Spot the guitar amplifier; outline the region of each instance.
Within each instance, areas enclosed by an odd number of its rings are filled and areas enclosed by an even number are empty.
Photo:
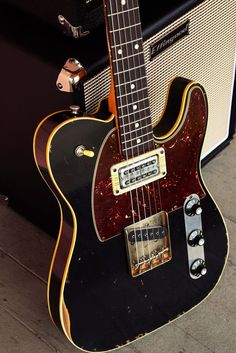
[[[227,143],[234,133],[235,121],[235,61],[236,39],[236,9],[234,0],[226,0],[220,4],[213,0],[204,1],[186,1],[175,8],[163,17],[146,27],[144,31],[144,49],[151,109],[153,122],[157,123],[164,108],[169,82],[176,76],[181,76],[198,81],[203,85],[207,93],[209,108],[209,118],[207,132],[201,158],[208,159]],[[105,68],[85,83],[85,101],[87,110],[94,110],[99,99],[109,94],[110,84],[110,78],[109,67]]]

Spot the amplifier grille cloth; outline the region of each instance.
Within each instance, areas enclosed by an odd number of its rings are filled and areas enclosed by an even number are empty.
[[[236,41],[236,21],[235,0],[226,0],[222,1],[206,0],[205,1],[153,36],[144,42],[144,51],[146,66],[151,111],[154,123],[157,122],[161,114],[164,104],[169,82],[174,76],[181,76],[198,81],[204,86],[207,94],[209,106],[209,120],[207,134],[203,149],[203,156],[205,156],[228,137],[230,105],[232,94],[232,87],[234,75],[234,65]],[[108,67],[100,73],[89,80],[85,84],[85,98],[86,110],[91,111],[95,110],[99,100],[109,94],[110,84],[110,71]],[[189,28],[190,34],[179,41],[150,61],[150,45],[156,42],[184,22],[186,20],[190,20],[190,24]]]

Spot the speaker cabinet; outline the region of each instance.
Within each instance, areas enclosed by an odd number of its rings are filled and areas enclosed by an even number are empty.
[[[160,19],[146,31],[144,46],[151,109],[153,121],[157,123],[163,109],[169,83],[174,76],[181,76],[198,81],[203,85],[207,93],[209,108],[209,118],[207,132],[201,158],[205,158],[215,151],[227,141],[232,133],[230,126],[234,125],[231,120],[235,69],[236,27],[236,13],[235,0],[225,0],[220,2],[213,0],[206,0],[194,6],[188,12],[179,11],[180,15],[173,19],[170,15]],[[98,100],[107,95],[110,87],[110,68],[106,68],[85,83],[85,95],[86,109],[92,111],[96,107]]]

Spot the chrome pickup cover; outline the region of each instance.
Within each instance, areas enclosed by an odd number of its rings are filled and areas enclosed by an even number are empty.
[[[166,175],[166,165],[165,152],[163,148],[158,148],[158,149],[151,151],[141,155],[122,162],[112,166],[111,169],[112,186],[114,195],[119,195],[150,183],[163,177]]]

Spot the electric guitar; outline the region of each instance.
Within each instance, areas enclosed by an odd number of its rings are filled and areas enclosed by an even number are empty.
[[[97,112],[90,114],[74,110],[60,111],[48,116],[39,124],[34,137],[34,155],[38,169],[58,201],[61,214],[60,229],[49,273],[48,286],[48,307],[52,319],[74,345],[86,351],[105,351],[120,347],[163,326],[179,317],[203,301],[215,287],[221,276],[228,253],[228,243],[227,232],[221,214],[203,182],[200,169],[200,155],[207,124],[207,100],[205,91],[200,84],[178,76],[171,81],[163,114],[157,125],[153,127],[148,94],[138,0],[104,0],[104,7],[112,80],[110,96],[100,103]]]

